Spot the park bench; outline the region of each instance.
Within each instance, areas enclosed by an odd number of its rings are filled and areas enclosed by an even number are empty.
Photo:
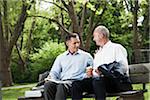
[[[144,63],[142,64],[135,64],[129,65],[129,70],[130,68],[129,72],[132,84],[142,84],[142,87],[139,89],[129,91],[116,93],[109,93],[108,92],[107,97],[112,97],[116,96],[118,97],[117,100],[144,100],[144,93],[148,91],[146,88],[146,84],[149,83],[150,83],[150,63]],[[39,97],[19,97],[18,100],[44,100],[43,96]],[[83,96],[83,98],[93,98],[95,97],[94,94],[92,94],[84,93]]]

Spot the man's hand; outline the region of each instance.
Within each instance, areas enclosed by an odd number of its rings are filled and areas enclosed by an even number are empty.
[[[93,70],[92,66],[88,67],[87,66],[86,71],[87,77],[89,78],[93,76]]]
[[[49,74],[48,77],[44,79],[46,83],[48,81],[49,81],[50,78],[51,80],[51,76]]]
[[[97,69],[95,69],[95,71],[98,75],[102,75],[102,72]]]

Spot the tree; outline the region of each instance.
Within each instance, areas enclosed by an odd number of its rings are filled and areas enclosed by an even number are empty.
[[[19,37],[21,36],[27,16],[27,10],[30,10],[31,6],[31,2],[33,2],[34,1],[28,2],[26,0],[18,1],[15,2],[14,0],[13,2],[11,1],[4,0],[0,2],[0,71],[2,79],[2,82],[3,86],[9,86],[13,84],[12,76],[11,75],[10,64],[11,56],[13,48],[15,45]],[[8,17],[10,16],[7,16],[12,14],[11,10],[13,9],[10,4],[14,4],[15,8],[17,3],[20,8],[21,6],[20,14],[17,14],[19,15]],[[11,19],[11,17],[18,17],[18,19],[14,20],[15,19]],[[7,9],[10,8],[12,9]]]
[[[105,11],[106,9],[107,1],[103,0],[102,1],[102,2],[95,1],[91,1],[85,0],[86,1],[76,0],[77,1],[71,0],[66,1],[64,0],[56,1],[51,2],[43,0],[45,2],[53,4],[55,7],[56,5],[55,9],[57,9],[57,12],[60,11],[60,14],[57,15],[53,18],[51,18],[47,16],[35,15],[30,15],[34,17],[39,17],[43,18],[48,19],[50,23],[52,22],[56,23],[59,27],[60,31],[61,29],[61,34],[67,33],[66,34],[78,33],[81,40],[81,48],[88,51],[90,50],[90,45],[92,34],[92,32],[94,28],[98,23],[94,21],[94,19],[97,15],[98,16],[100,17],[96,17],[100,19]],[[67,19],[65,18],[68,18],[67,24],[69,21],[69,25],[68,25],[63,21]],[[99,14],[96,14],[96,12],[101,12],[98,10],[102,10],[103,11]],[[93,8],[95,9],[89,8],[91,7],[87,5],[93,5]],[[65,35],[60,35],[63,36]],[[83,38],[84,37],[86,38]]]
[[[132,13],[133,18],[132,22],[133,34],[132,46],[133,50],[133,62],[136,63],[140,63],[141,57],[140,53],[141,55],[140,49],[142,48],[142,44],[145,43],[141,40],[144,40],[145,36],[145,34],[149,33],[147,31],[149,26],[147,20],[148,22],[148,11],[144,11],[145,10],[143,9],[148,10],[148,7],[146,9],[146,6],[149,6],[148,5],[148,0],[147,1],[145,0],[140,0],[142,1],[137,0],[131,1],[133,0],[124,0],[126,5],[127,10]],[[138,19],[140,15],[140,11],[141,9],[143,13],[144,12],[144,14],[140,16],[143,16],[144,17],[144,21],[143,25],[139,26],[141,27],[145,27],[144,28],[143,32],[138,26]],[[141,6],[143,2],[146,2],[147,4],[144,5],[146,5],[144,8],[140,7],[140,4]],[[142,24],[142,22],[139,23]]]

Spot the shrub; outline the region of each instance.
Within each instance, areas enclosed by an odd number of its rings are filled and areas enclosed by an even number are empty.
[[[38,78],[39,74],[44,72],[45,71],[50,70],[53,63],[57,56],[61,53],[65,51],[65,45],[62,43],[59,44],[55,42],[53,42],[49,41],[51,42],[47,42],[41,47],[43,48],[36,50],[39,52],[31,54],[30,53],[30,57],[28,65],[24,73],[21,73],[19,70],[19,66],[17,66],[17,64],[12,63],[12,71],[14,82],[20,82],[18,83],[27,82],[34,82],[38,80]]]

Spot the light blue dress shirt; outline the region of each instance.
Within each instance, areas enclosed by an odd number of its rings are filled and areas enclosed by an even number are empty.
[[[65,51],[64,53],[59,55],[56,59],[51,69],[50,74],[49,74],[52,79],[64,80],[73,79],[77,80],[81,80],[87,77],[86,74],[86,67],[91,66],[93,66],[93,60],[92,56],[88,53],[84,51],[79,49],[77,52],[72,55],[72,54],[68,52],[70,51]]]

